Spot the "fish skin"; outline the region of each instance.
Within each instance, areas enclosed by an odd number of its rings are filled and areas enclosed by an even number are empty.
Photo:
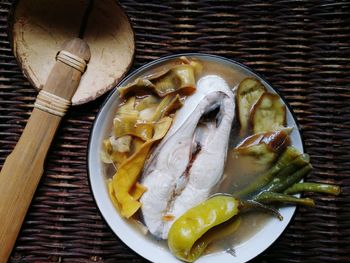
[[[225,163],[231,128],[235,112],[234,95],[224,80],[217,76],[211,75],[202,78],[198,81],[196,93],[186,99],[184,105],[177,113],[172,126],[165,137],[154,150],[144,169],[141,183],[148,189],[141,198],[143,219],[150,232],[157,238],[166,239],[170,228],[173,222],[186,211],[190,208],[205,200],[208,196],[214,192],[222,177]],[[205,112],[216,103],[220,103],[221,122],[218,127],[213,123],[209,122],[205,125],[198,123]],[[200,140],[201,148],[188,170],[188,168],[196,138]],[[173,215],[175,220],[169,221],[163,220],[164,215]]]

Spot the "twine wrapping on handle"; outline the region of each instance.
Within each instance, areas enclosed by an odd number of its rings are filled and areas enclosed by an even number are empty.
[[[51,93],[44,90],[41,90],[38,95],[34,105],[34,107],[57,116],[63,117],[71,104],[71,102],[70,101]]]
[[[76,69],[82,73],[84,73],[86,69],[87,65],[86,61],[83,59],[67,51],[63,50],[56,55],[56,60],[60,61],[63,63]]]
[[[34,107],[49,113],[60,117],[64,116],[71,103],[70,101],[51,93],[44,90],[41,90],[39,93],[35,102]],[[57,60],[83,73],[85,72],[87,66],[87,62],[83,59],[67,51],[63,50],[56,55],[56,60]]]

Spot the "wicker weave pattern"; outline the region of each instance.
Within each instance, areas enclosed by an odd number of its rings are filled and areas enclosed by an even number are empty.
[[[342,186],[343,192],[338,198],[318,195],[311,196],[317,201],[317,208],[300,208],[291,224],[275,244],[253,262],[349,262],[350,248],[350,98],[350,19],[350,1],[303,1],[299,0],[265,1],[235,1],[213,0],[201,1],[121,1],[131,19],[136,33],[137,49],[134,68],[164,55],[181,52],[204,52],[220,55],[240,61],[266,77],[286,98],[293,108],[299,121],[305,141],[306,151],[311,154],[314,170],[309,179],[313,181],[335,183]],[[115,236],[101,218],[91,195],[86,172],[86,154],[89,131],[98,108],[102,104],[103,98],[89,104],[78,107],[69,112],[62,124],[47,159],[45,172],[11,258],[11,262],[143,262],[144,260],[129,249]],[[0,8],[0,165],[12,150],[19,137],[32,109],[36,93],[22,74],[14,58],[8,41],[6,17],[11,6],[10,0],[1,0]]]

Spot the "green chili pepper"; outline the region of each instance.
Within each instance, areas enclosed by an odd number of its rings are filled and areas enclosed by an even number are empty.
[[[271,192],[281,193],[282,192],[294,184],[297,183],[309,173],[312,169],[312,168],[311,164],[308,164],[304,166],[303,167],[292,174],[288,176],[287,176],[281,180],[270,185],[268,189],[267,190]]]
[[[313,200],[309,198],[300,198],[293,196],[273,192],[265,191],[267,192],[263,192],[259,195],[254,198],[255,200],[256,201],[264,203],[271,203],[275,202],[286,203],[299,204],[307,206],[314,206],[315,204]]]
[[[215,196],[190,209],[175,221],[170,229],[168,236],[168,245],[172,253],[178,258],[188,262],[192,262],[198,258],[204,249],[198,248],[198,246],[194,246],[197,240],[198,240],[210,229],[232,218],[237,215],[241,204],[239,200],[230,196],[222,195],[219,196]]]
[[[247,196],[253,193],[262,188],[270,182],[279,172],[290,164],[293,160],[299,156],[300,156],[300,153],[296,148],[289,146],[282,154],[281,156],[275,164],[266,172],[257,178],[256,180],[240,191],[233,194],[234,196],[238,197],[242,197]]]
[[[335,195],[339,195],[341,191],[339,186],[327,184],[315,183],[298,183],[293,185],[284,191],[285,194],[293,194],[303,192],[314,192],[330,194]]]

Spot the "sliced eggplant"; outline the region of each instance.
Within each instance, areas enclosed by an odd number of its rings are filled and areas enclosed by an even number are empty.
[[[258,133],[272,131],[280,130],[285,128],[286,120],[286,108],[279,96],[276,94],[268,93],[264,93],[256,103],[253,107],[251,113],[251,121],[254,133]]]
[[[283,152],[290,144],[290,140],[287,132],[282,130],[281,131],[261,133],[253,135],[247,138],[243,141],[234,149],[234,153],[242,164],[250,164],[249,167],[244,168],[248,171],[251,169],[253,174],[261,173],[269,169],[276,160],[281,152]]]
[[[267,145],[269,150],[274,152],[279,153],[285,150],[286,147],[290,145],[290,139],[288,135],[289,135],[293,128],[289,128],[287,129],[272,132],[260,133],[250,136],[241,142],[235,149],[240,152],[244,152],[249,149],[249,147],[260,144],[265,144]]]
[[[261,143],[259,144],[255,144],[248,147],[239,148],[235,151],[238,157],[239,156],[248,156],[254,162],[255,166],[259,164],[259,170],[264,170],[268,169],[277,158],[278,157],[277,153],[273,151],[269,148],[267,144]]]
[[[241,135],[246,134],[249,124],[249,118],[251,110],[254,105],[259,99],[264,92],[266,92],[266,88],[257,80],[253,78],[245,78],[239,85],[237,91],[236,102],[238,114],[237,113],[239,123],[241,128]]]

